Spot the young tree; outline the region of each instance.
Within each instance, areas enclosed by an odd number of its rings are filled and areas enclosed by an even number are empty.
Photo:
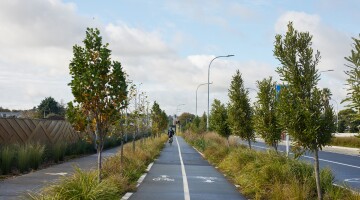
[[[160,133],[166,130],[169,124],[168,116],[167,115],[165,111],[163,110],[161,111],[160,126],[160,130],[159,134]]]
[[[211,111],[209,120],[211,129],[217,132],[218,134],[227,139],[229,146],[229,137],[231,133],[230,130],[228,123],[227,109],[224,104],[221,103],[220,100],[214,99],[214,101],[211,107]]]
[[[230,101],[228,105],[228,114],[229,126],[232,134],[237,135],[242,139],[248,141],[249,147],[251,150],[251,141],[254,141],[255,137],[252,122],[252,109],[250,105],[250,100],[248,96],[248,91],[244,87],[243,79],[239,70],[237,70],[235,75],[232,78],[231,84],[229,89],[228,94]]]
[[[357,112],[350,108],[347,109],[339,111],[338,115],[339,119],[339,132],[341,133],[348,132],[352,133],[357,132],[359,132],[360,120],[360,119],[356,118],[357,114]]]
[[[288,25],[288,31],[284,36],[280,35],[276,35],[274,51],[274,56],[280,61],[281,66],[276,69],[285,85],[280,92],[280,97],[279,106],[281,114],[280,119],[282,127],[287,130],[289,134],[293,137],[294,141],[305,150],[309,150],[314,152],[314,165],[318,197],[322,200],[322,193],[320,184],[319,165],[318,150],[330,142],[335,126],[334,123],[334,117],[332,107],[326,102],[330,95],[325,91],[321,91],[316,87],[319,79],[319,74],[316,67],[320,60],[320,53],[318,50],[314,55],[311,45],[312,36],[307,32],[299,32],[293,28],[292,21]]]
[[[206,130],[207,117],[206,112],[204,112],[200,119],[199,125],[198,128],[198,132],[200,133],[204,133]]]
[[[257,95],[257,101],[254,107],[254,128],[256,132],[260,134],[265,141],[266,144],[273,146],[277,152],[278,143],[281,138],[281,129],[278,123],[278,120],[276,114],[277,103],[276,96],[276,89],[275,91],[276,84],[272,80],[272,76],[268,79],[264,79],[261,81],[257,81],[257,86],[259,91]]]
[[[102,153],[105,138],[108,134],[109,126],[116,122],[120,115],[120,110],[126,106],[127,90],[126,76],[119,61],[111,61],[111,52],[108,48],[108,44],[102,45],[102,38],[98,29],[87,28],[85,41],[83,41],[84,47],[77,45],[73,46],[73,58],[69,66],[70,72],[72,79],[68,86],[70,86],[76,102],[84,113],[82,113],[92,118],[89,120],[94,122],[98,157],[98,178],[101,182],[101,170],[102,166],[101,151]]]
[[[155,100],[151,110],[151,115],[152,128],[151,126],[152,133],[154,137],[164,130],[166,129],[168,123],[167,116],[165,112],[166,111],[162,111],[159,105]]]
[[[345,102],[349,102],[351,103],[347,106],[352,109],[353,109],[357,112],[356,117],[356,118],[360,120],[360,39],[354,38],[352,38],[354,42],[353,44],[353,48],[351,51],[351,55],[347,57],[345,57],[345,60],[349,63],[345,65],[349,68],[349,70],[345,72],[348,77],[346,81],[347,81],[348,90],[347,97],[342,101]]]

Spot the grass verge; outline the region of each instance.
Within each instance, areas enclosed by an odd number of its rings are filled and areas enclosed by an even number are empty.
[[[44,200],[77,199],[88,200],[92,199],[107,200],[118,199],[127,192],[135,190],[137,181],[145,171],[148,164],[158,156],[167,138],[164,134],[162,137],[156,138],[149,138],[137,141],[137,147],[135,152],[132,152],[132,144],[126,144],[124,147],[124,159],[122,165],[120,162],[120,151],[114,156],[105,160],[103,164],[103,178],[101,183],[98,182],[96,170],[90,171],[83,171],[79,169],[75,169],[74,175],[68,177],[64,177],[58,184],[47,187],[39,194],[29,194],[29,199]]]
[[[345,147],[360,148],[360,138],[356,137],[333,137],[330,144],[332,146],[341,146]]]
[[[191,144],[204,153],[204,156],[214,165],[218,166],[221,171],[226,174],[234,184],[240,185],[241,193],[247,196],[251,199],[274,199],[278,200],[297,199],[304,200],[313,199],[317,199],[316,187],[313,166],[293,159],[289,159],[283,155],[272,151],[263,152],[251,150],[244,146],[240,145],[235,141],[230,141],[230,147],[227,147],[226,140],[214,133],[209,133],[201,135],[188,132],[183,134],[184,138]],[[334,177],[329,169],[323,169],[321,172],[321,184],[323,189],[324,199],[329,200],[341,199],[342,200],[359,200],[360,196],[346,189],[338,187],[333,185],[334,181]]]

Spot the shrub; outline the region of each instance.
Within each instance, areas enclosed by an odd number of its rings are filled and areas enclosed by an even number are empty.
[[[34,169],[38,169],[43,160],[43,158],[45,147],[44,145],[26,143],[28,144],[22,145],[18,145],[17,150],[18,148],[17,155],[17,159],[18,169],[22,172],[28,171],[30,168]]]
[[[132,144],[126,144],[124,147],[124,162],[120,164],[120,152],[116,154],[116,155],[105,160],[102,170],[103,178],[101,183],[98,183],[97,175],[97,171],[84,172],[77,168],[75,170],[75,174],[70,177],[64,177],[62,181],[57,185],[53,185],[45,188],[40,195],[28,194],[31,199],[40,199],[45,200],[50,199],[54,200],[67,199],[81,199],[85,200],[90,199],[119,199],[121,195],[129,191],[135,191],[136,182],[145,170],[146,166],[159,154],[161,149],[164,145],[164,143],[168,138],[164,136],[160,138],[153,138],[142,141],[137,141],[138,145],[135,152],[132,151]]]
[[[296,199],[305,200],[317,198],[316,187],[313,167],[307,163],[292,159],[288,159],[285,155],[279,154],[272,150],[265,152],[251,150],[243,146],[236,144],[232,141],[230,148],[226,148],[227,144],[222,141],[221,137],[217,137],[211,134],[197,135],[189,132],[184,134],[184,138],[200,150],[198,141],[203,141],[203,151],[206,158],[219,166],[219,169],[229,176],[235,184],[240,184],[241,192],[253,199],[274,199],[279,200]],[[360,199],[360,196],[346,189],[334,186],[334,177],[330,169],[321,169],[321,183],[324,194],[324,199]]]
[[[79,199],[88,200],[92,199],[103,200],[114,199],[119,198],[120,195],[117,189],[115,182],[109,179],[106,179],[99,183],[97,177],[97,172],[95,171],[86,172],[82,171],[79,168],[75,168],[75,173],[71,177],[67,177],[61,180],[61,181],[58,185],[54,185],[46,189],[46,195],[29,195],[33,199],[51,199],[55,200],[72,199]]]
[[[58,142],[50,146],[49,144],[47,147],[47,159],[56,163],[60,162],[58,161],[63,161],[65,157],[68,145],[67,144],[62,142]]]
[[[335,137],[333,138],[332,139],[330,145],[337,146],[351,147],[356,148],[360,148],[360,138],[356,137]]]
[[[2,174],[7,174],[11,171],[11,167],[12,167],[15,156],[16,150],[15,152],[14,146],[6,146],[1,149],[0,148],[0,152],[1,158],[0,156],[1,170]]]
[[[22,173],[28,170],[29,168],[29,158],[27,149],[27,145],[23,145],[25,146],[18,146],[17,157],[17,166],[20,172],[22,172]]]

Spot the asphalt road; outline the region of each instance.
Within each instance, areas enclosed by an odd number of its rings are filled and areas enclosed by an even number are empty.
[[[356,191],[360,191],[360,156],[354,156],[336,153],[323,151],[319,151],[320,168],[324,168],[327,167],[331,169],[335,177],[335,184],[343,186],[347,186]],[[268,146],[262,142],[256,142],[252,143],[252,147],[263,150],[268,149],[274,149]],[[307,151],[300,159],[313,164],[314,160],[313,158],[313,154]],[[278,150],[283,152],[287,151],[285,145],[279,145]],[[242,144],[248,145],[247,142],[241,141]]]
[[[175,137],[172,147],[167,143],[165,148],[162,151],[159,158],[154,163],[144,180],[139,186],[137,191],[129,198],[132,200],[181,200],[188,200],[192,199],[201,200],[213,200],[224,199],[228,200],[237,199],[247,199],[239,193],[234,185],[230,183],[227,179],[205,160],[190,146],[180,137]]]

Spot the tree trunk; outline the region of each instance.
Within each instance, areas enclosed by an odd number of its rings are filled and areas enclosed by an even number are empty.
[[[322,200],[323,198],[322,199],[322,194],[320,182],[320,177],[319,164],[318,149],[316,149],[314,153],[314,162],[315,174],[317,190],[318,196],[318,200]]]
[[[273,146],[276,152],[278,152],[278,143],[275,141],[274,140]]]
[[[97,149],[98,157],[98,181],[100,184],[101,180],[101,176],[102,162],[102,152],[99,144]]]
[[[121,141],[121,148],[120,161],[121,166],[123,163],[123,153],[124,147],[123,149],[124,145],[124,140],[122,136]]]
[[[248,139],[248,143],[250,150],[251,148],[251,139]]]
[[[230,149],[229,135],[227,138],[227,144]]]
[[[102,165],[101,161],[103,160],[101,158],[102,154],[101,156],[102,151],[101,144],[102,143],[100,133],[101,135],[99,125],[100,124],[96,123],[96,128],[95,132],[96,138],[96,146],[98,157],[97,163],[98,165],[98,181],[100,184],[101,180],[101,171]]]
[[[135,152],[135,143],[136,133],[135,131],[133,138],[133,152]]]

